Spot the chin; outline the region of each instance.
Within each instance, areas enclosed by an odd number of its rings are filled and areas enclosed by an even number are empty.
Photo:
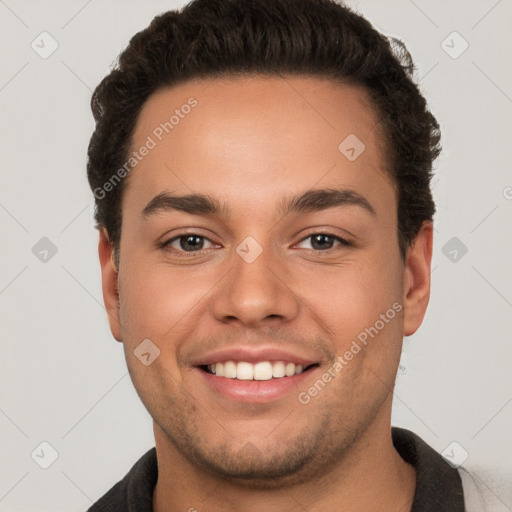
[[[325,435],[330,418],[317,415],[317,422],[314,428],[309,427],[306,431],[290,433],[280,439],[264,437],[259,440],[248,441],[242,436],[237,439],[229,436],[221,441],[204,432],[187,427],[164,429],[168,439],[189,463],[201,468],[216,478],[221,478],[235,485],[256,490],[285,488],[302,484],[327,472],[352,443],[340,433],[333,438]]]

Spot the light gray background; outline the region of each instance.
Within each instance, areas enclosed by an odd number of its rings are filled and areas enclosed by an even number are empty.
[[[118,480],[153,443],[151,419],[138,399],[127,374],[121,345],[112,339],[103,308],[93,220],[93,199],[85,178],[86,148],[94,125],[88,105],[92,91],[131,36],[150,22],[154,15],[183,4],[179,1],[93,0],[0,0],[0,161],[1,165],[0,208],[1,243],[0,276],[1,339],[0,356],[0,511],[83,511]],[[415,431],[440,452],[456,440],[469,455],[463,467],[480,467],[512,481],[512,341],[512,239],[511,234],[512,192],[512,143],[511,0],[447,1],[350,1],[383,32],[403,38],[416,60],[421,86],[442,126],[444,153],[438,161],[434,189],[438,206],[431,305],[422,329],[405,343],[405,355],[396,390],[393,423]],[[45,440],[58,452],[58,459],[47,469],[40,468],[30,455]],[[60,47],[45,60],[30,47],[43,30],[49,32]],[[59,251],[42,263],[31,250],[42,237],[48,237]],[[499,510],[512,510],[512,502],[493,481],[486,484],[502,501]],[[469,48],[455,60],[444,50],[459,53],[463,40],[451,37],[442,47],[442,42],[455,30],[469,43]],[[469,249],[463,257],[459,247],[455,263],[453,247],[442,248],[455,236]],[[44,447],[38,460],[50,457],[50,450]]]

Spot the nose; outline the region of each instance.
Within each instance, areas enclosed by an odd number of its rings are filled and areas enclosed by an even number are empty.
[[[294,292],[292,283],[286,282],[285,268],[272,255],[270,250],[263,250],[262,254],[254,261],[250,262],[245,260],[235,252],[232,257],[234,267],[216,290],[211,302],[212,311],[215,319],[223,323],[240,323],[247,327],[254,327],[266,325],[277,322],[289,321],[297,317],[300,309],[300,300]]]

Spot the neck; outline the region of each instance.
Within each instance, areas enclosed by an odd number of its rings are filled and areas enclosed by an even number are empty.
[[[307,510],[311,512],[323,512],[338,511],[342,502],[344,512],[355,512],[360,510],[385,512],[410,511],[416,483],[415,469],[401,458],[392,443],[389,419],[389,415],[382,421],[376,421],[364,432],[331,470],[315,479],[302,484],[278,489],[265,490],[248,488],[219,478],[192,465],[177,451],[164,432],[155,423],[155,436],[159,473],[153,499],[154,512],[173,512],[178,510],[224,512],[235,510],[254,512],[262,510],[270,512],[291,512]]]

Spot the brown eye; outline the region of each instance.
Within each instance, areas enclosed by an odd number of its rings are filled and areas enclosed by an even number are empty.
[[[312,249],[316,251],[325,251],[333,248],[337,246],[348,246],[351,244],[346,240],[337,236],[324,233],[318,233],[307,236],[300,243],[300,247],[308,249]]]
[[[322,234],[319,234],[311,236],[311,245],[313,249],[320,250],[324,250],[332,248],[334,241],[334,237],[328,235]]]
[[[186,234],[174,238],[164,243],[163,246],[165,249],[180,252],[198,252],[202,250],[211,248],[214,244],[210,240],[205,237],[194,234]]]
[[[179,242],[180,248],[186,251],[202,250],[204,243],[204,238],[199,236],[193,235],[183,236],[179,237]]]

